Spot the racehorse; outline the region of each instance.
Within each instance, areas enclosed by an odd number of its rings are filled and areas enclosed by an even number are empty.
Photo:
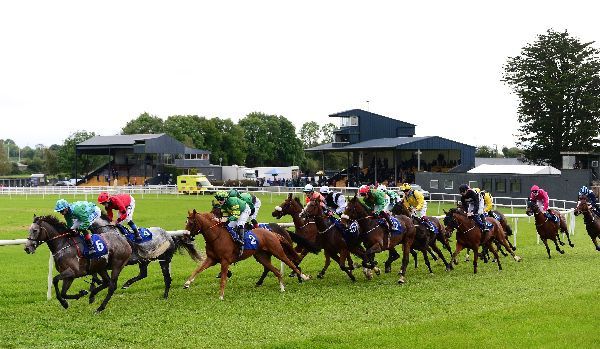
[[[151,261],[158,260],[162,273],[165,286],[163,298],[167,300],[172,280],[170,269],[171,261],[176,251],[182,248],[186,249],[191,258],[197,262],[201,262],[203,258],[196,249],[193,242],[188,235],[171,237],[165,230],[159,227],[151,227],[147,229],[152,233],[152,240],[148,241],[141,245],[128,240],[132,250],[132,254],[127,265],[139,264],[139,274],[125,282],[121,289],[127,289],[134,283],[147,277],[148,266]],[[108,229],[113,229],[119,232],[116,226],[112,225],[110,220],[106,215],[102,214],[101,219],[95,222],[93,228],[97,231],[102,232]],[[93,278],[92,282],[96,282],[98,278]],[[94,301],[92,296],[90,302]]]
[[[84,289],[73,295],[66,294],[74,279],[88,275],[98,273],[102,279],[102,284],[97,287],[93,287],[90,292],[91,298],[104,288],[108,288],[107,295],[95,312],[102,312],[111,298],[116,288],[119,275],[131,256],[132,250],[126,239],[120,234],[115,231],[108,231],[102,235],[108,250],[108,255],[95,259],[82,258],[82,253],[84,244],[82,239],[77,239],[69,229],[54,216],[47,216],[35,217],[29,229],[29,233],[25,247],[27,253],[34,253],[38,246],[46,242],[53,256],[56,268],[59,273],[52,279],[57,299],[64,308],[68,308],[67,299],[78,299],[88,294]],[[59,291],[58,282],[62,280],[62,291]],[[111,276],[107,274],[112,269]]]
[[[305,219],[299,216],[303,209],[303,207],[298,197],[293,197],[292,193],[289,193],[287,198],[280,206],[276,206],[272,214],[273,217],[279,219],[287,215],[291,215],[295,228],[295,233],[312,243],[316,248],[312,250],[309,249],[300,245],[296,246],[296,250],[300,255],[300,263],[309,252],[317,253],[323,249],[323,242],[318,233],[318,229],[314,221]],[[330,265],[330,260],[329,249],[324,249],[325,261],[325,266]],[[350,265],[349,269],[353,264],[351,257],[348,257]],[[322,271],[321,276],[324,276],[324,271]],[[325,267],[322,269],[326,270],[328,268]],[[293,276],[293,272],[289,275]]]
[[[549,239],[555,243],[556,249],[560,254],[564,254],[564,250],[561,249],[559,245],[564,245],[564,243],[560,240],[559,229],[566,235],[570,246],[574,247],[570,239],[565,220],[563,216],[558,212],[551,212],[551,213],[559,216],[559,222],[556,223],[548,218],[540,209],[536,202],[528,198],[527,205],[526,214],[535,216],[535,224],[537,233],[544,244],[549,258],[551,258],[550,251],[547,241]]]
[[[433,254],[432,249],[440,257],[446,266],[446,270],[450,270],[453,268],[451,264],[446,261],[441,250],[436,246],[436,241],[439,241],[452,256],[452,251],[448,239],[445,228],[438,218],[427,216],[428,220],[434,225],[437,230],[437,233],[430,230],[421,224],[416,217],[413,217],[413,222],[417,230],[411,253],[415,261],[415,267],[417,267],[417,256],[415,249],[420,250],[424,247],[421,246],[428,246],[427,251],[430,253],[434,260],[437,260],[437,256]],[[411,218],[410,210],[403,204],[402,200],[396,203],[392,209],[392,213],[395,215],[404,215]],[[429,269],[430,273],[432,273],[431,267]]]
[[[282,277],[278,269],[271,264],[270,259],[272,255],[280,260],[297,273],[299,282],[309,280],[309,276],[303,274],[297,266],[285,255],[294,249],[286,239],[263,228],[257,228],[252,230],[258,240],[257,249],[245,249],[240,257],[238,247],[222,222],[211,213],[198,213],[195,209],[188,212],[186,230],[190,231],[192,236],[203,234],[206,244],[206,259],[192,273],[183,286],[187,289],[199,273],[211,266],[220,263],[221,267],[220,275],[226,275],[231,264],[245,259],[252,256],[264,267],[273,272],[278,279],[281,291],[285,290]],[[224,300],[224,290],[228,277],[220,277],[220,299]]]
[[[362,241],[366,249],[367,257],[370,261],[373,268],[376,263],[374,259],[374,254],[385,250],[389,250],[389,256],[385,263],[385,272],[391,272],[391,263],[400,257],[395,248],[398,244],[402,244],[403,252],[402,265],[398,282],[401,284],[405,283],[406,268],[408,264],[410,252],[415,238],[416,230],[414,225],[411,219],[405,216],[396,216],[405,231],[398,234],[391,234],[386,227],[381,225],[378,221],[368,214],[367,210],[355,195],[352,199],[350,199],[342,217],[342,221],[347,227],[352,220],[358,222]],[[427,265],[429,262],[426,252],[424,256]]]
[[[576,215],[582,214],[584,219],[586,230],[591,239],[594,244],[597,251],[600,251],[600,246],[597,240],[600,235],[600,220],[598,216],[593,212],[587,200],[586,196],[580,196],[578,204],[574,212],[575,216]]]
[[[447,229],[456,229],[457,232],[456,237],[456,248],[452,256],[452,260],[455,261],[458,255],[463,248],[468,248],[474,251],[473,265],[474,267],[474,273],[477,273],[477,263],[479,255],[479,246],[485,246],[492,251],[498,265],[499,270],[503,270],[495,247],[492,243],[494,239],[500,242],[513,257],[518,262],[522,259],[514,253],[508,244],[506,239],[506,235],[498,221],[490,217],[485,220],[493,225],[482,241],[482,233],[479,227],[474,220],[470,218],[461,210],[457,208],[451,208],[448,212],[444,211],[446,215],[444,218],[444,223]]]
[[[335,224],[331,222],[326,222],[323,210],[319,200],[315,199],[308,203],[300,214],[301,218],[314,220],[318,231],[319,240],[321,241],[324,249],[329,257],[333,258],[339,265],[341,270],[347,273],[352,281],[357,281],[352,273],[354,266],[350,256],[351,252],[363,260],[366,258],[364,249],[360,246],[360,242],[357,238],[349,244],[343,236],[344,232]],[[316,277],[323,278],[328,267],[330,258],[326,258],[326,263],[322,270]],[[366,275],[368,279],[371,275]],[[351,240],[351,237],[346,237]]]

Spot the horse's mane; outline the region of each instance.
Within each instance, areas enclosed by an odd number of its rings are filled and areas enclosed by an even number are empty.
[[[300,200],[296,195],[293,199],[298,203],[298,205],[302,206],[302,204]]]
[[[464,215],[464,212],[458,208],[450,208],[448,212],[448,214],[455,214],[455,213],[457,214]]]
[[[40,221],[45,222],[53,227],[58,231],[63,231],[67,229],[67,228],[66,224],[60,221],[59,220],[56,216],[52,215],[47,215],[45,216],[37,216],[34,220],[35,223],[39,223]]]
[[[101,214],[100,218],[104,220],[108,223],[112,222],[111,221],[109,217],[104,213],[101,213]]]

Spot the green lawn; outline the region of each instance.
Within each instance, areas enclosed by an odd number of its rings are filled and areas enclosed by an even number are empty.
[[[567,247],[564,256],[552,251],[553,259],[548,259],[543,245],[537,245],[533,222],[520,220],[517,253],[524,258],[520,264],[504,257],[502,272],[493,264],[480,264],[478,275],[472,275],[472,263],[461,263],[454,271],[446,273],[441,263],[434,263],[434,275],[429,275],[423,262],[417,270],[409,266],[406,285],[396,285],[399,260],[394,265],[394,272],[367,281],[357,270],[357,282],[353,283],[333,263],[324,280],[314,279],[300,285],[294,279],[286,278],[286,293],[280,293],[276,280],[271,275],[260,289],[253,286],[263,268],[251,259],[233,267],[234,276],[227,285],[224,302],[218,300],[217,268],[212,268],[199,276],[188,291],[180,288],[196,264],[186,255],[177,255],[173,262],[174,287],[168,301],[161,299],[163,283],[158,264],[151,264],[148,278],[125,290],[118,290],[102,315],[93,315],[98,303],[91,307],[86,300],[70,301],[70,309],[64,310],[56,300],[46,301],[47,272],[49,252],[43,245],[35,255],[25,255],[22,246],[0,247],[0,347],[81,348],[145,347],[150,348],[242,348],[246,347],[293,348],[422,347],[441,348],[574,347],[591,348],[600,346],[597,325],[600,311],[599,296],[600,253],[596,251],[578,218],[573,248]],[[210,197],[152,195],[136,198],[136,222],[142,226],[161,226],[170,230],[183,229],[188,208],[209,211]],[[2,197],[0,201],[0,239],[25,238],[33,214],[49,214],[57,197]],[[271,221],[270,212],[284,197],[262,196],[263,207],[260,221]],[[303,270],[314,276],[321,269],[323,257],[310,255],[303,264]],[[121,283],[138,272],[136,266],[126,268],[120,279]],[[88,287],[82,279],[72,285],[72,291]],[[430,213],[436,214],[437,204],[430,204]],[[380,263],[387,257],[386,253],[378,256]]]

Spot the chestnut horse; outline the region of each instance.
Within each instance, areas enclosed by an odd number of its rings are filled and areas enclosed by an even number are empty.
[[[288,197],[280,206],[276,206],[271,215],[277,219],[279,219],[287,215],[291,215],[295,229],[295,233],[300,236],[309,241],[317,249],[309,249],[303,246],[299,245],[296,248],[296,252],[300,253],[300,263],[309,252],[317,253],[322,249],[324,249],[325,265],[323,269],[319,274],[322,277],[330,263],[330,258],[337,258],[330,256],[330,251],[336,250],[336,246],[328,246],[328,248],[324,248],[324,243],[328,243],[318,235],[318,229],[314,220],[311,220],[300,217],[300,214],[304,209],[298,197],[293,197],[293,193],[289,193]],[[353,263],[350,256],[348,257],[348,266],[345,268],[353,268]],[[341,263],[336,260],[336,262]]]
[[[285,254],[294,251],[290,243],[281,236],[262,228],[257,228],[252,230],[258,240],[258,248],[254,250],[245,249],[240,257],[238,247],[222,222],[211,213],[198,213],[195,209],[188,212],[186,228],[193,235],[203,234],[206,244],[206,259],[192,273],[184,285],[184,289],[187,289],[199,273],[220,262],[221,266],[220,275],[226,275],[231,264],[245,259],[252,256],[264,267],[273,272],[278,279],[281,291],[286,291],[279,270],[269,262],[272,255],[276,257],[297,273],[299,282],[309,280],[309,276],[304,275]],[[224,300],[224,291],[228,278],[220,277],[220,299]]]
[[[98,273],[102,279],[102,284],[97,287],[92,287],[90,294],[90,302],[97,293],[107,287],[108,293],[96,311],[98,313],[104,310],[116,289],[119,275],[127,263],[132,253],[132,249],[125,238],[115,230],[110,230],[103,233],[102,237],[106,243],[108,250],[108,255],[95,259],[82,258],[80,254],[83,249],[83,241],[74,237],[72,232],[65,224],[60,222],[56,217],[49,215],[45,216],[35,217],[30,227],[25,250],[28,254],[33,253],[39,245],[46,242],[54,259],[55,267],[60,273],[53,278],[53,282],[57,299],[66,310],[69,304],[65,299],[79,299],[89,293],[82,289],[78,294],[68,295],[67,293],[74,279]],[[63,280],[62,289],[59,293],[58,282]],[[112,269],[110,277],[107,272]]]
[[[439,241],[446,250],[452,255],[452,251],[450,246],[445,228],[438,218],[427,216],[428,220],[436,227],[437,233],[433,232],[423,225],[420,222],[416,217],[413,217],[413,222],[416,228],[416,235],[411,252],[415,261],[415,267],[417,267],[417,255],[414,249],[421,250],[424,246],[428,246],[427,251],[430,253],[434,260],[437,260],[437,256],[433,254],[432,250],[440,257],[445,265],[447,271],[453,268],[451,264],[446,261],[441,250],[436,246],[436,241]],[[408,208],[404,205],[402,199],[393,206],[392,213],[395,215],[404,215],[410,217],[411,214]],[[430,273],[432,273],[430,266],[429,268]]]
[[[567,228],[565,219],[560,213],[551,211],[551,213],[559,216],[559,222],[556,223],[548,218],[540,209],[536,202],[528,198],[526,213],[528,215],[534,215],[536,230],[540,238],[544,243],[549,258],[551,258],[550,251],[547,241],[549,239],[555,243],[556,249],[560,254],[564,254],[564,250],[561,249],[559,245],[564,245],[564,243],[560,240],[559,229],[566,235],[570,246],[574,247],[571,241]]]
[[[396,216],[404,230],[401,234],[390,234],[386,226],[383,226],[367,212],[367,210],[355,195],[352,199],[350,199],[342,217],[342,221],[347,227],[352,220],[358,222],[360,232],[360,236],[366,249],[367,259],[369,259],[373,268],[375,265],[374,254],[385,250],[389,250],[389,256],[385,263],[385,272],[391,272],[391,263],[400,257],[394,246],[402,244],[403,252],[402,265],[398,282],[401,284],[405,283],[406,269],[409,261],[411,249],[415,238],[416,230],[414,225],[411,219],[405,216]],[[427,265],[429,262],[426,252],[424,254]]]
[[[600,246],[598,242],[598,238],[600,235],[600,217],[598,217],[592,209],[585,196],[580,196],[578,204],[573,214],[577,215],[582,214],[586,228],[586,230],[591,239],[594,244],[597,251],[600,251]]]
[[[352,273],[354,266],[350,256],[351,252],[360,258],[364,261],[366,257],[365,252],[358,239],[352,244],[348,244],[343,236],[343,232],[333,223],[325,220],[323,209],[318,198],[308,203],[300,214],[300,218],[310,219],[314,220],[318,230],[319,238],[322,243],[327,255],[334,259],[339,265],[341,270],[347,273],[352,281],[357,281]],[[327,258],[326,263],[324,267],[317,277],[322,279],[329,265],[329,258]],[[347,266],[344,262],[348,262]]]
[[[451,208],[448,212],[444,211],[446,215],[444,218],[444,223],[448,229],[456,229],[456,248],[452,256],[452,261],[456,260],[457,256],[463,248],[468,248],[474,250],[473,259],[474,273],[477,273],[477,265],[479,254],[479,246],[485,246],[492,251],[498,265],[499,270],[503,270],[495,246],[491,243],[495,240],[501,243],[517,262],[522,259],[514,253],[507,242],[506,234],[497,220],[488,216],[485,220],[493,225],[482,241],[482,233],[477,223],[461,210],[457,208]]]

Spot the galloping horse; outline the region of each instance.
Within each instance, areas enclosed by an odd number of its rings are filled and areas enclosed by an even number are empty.
[[[421,224],[416,217],[412,219],[417,231],[411,252],[415,260],[415,268],[417,265],[417,257],[415,249],[420,250],[425,246],[429,246],[427,250],[436,261],[437,257],[433,254],[432,250],[437,254],[446,266],[446,270],[450,270],[453,268],[451,264],[446,261],[441,250],[436,246],[436,241],[439,241],[445,249],[449,251],[452,256],[452,251],[448,239],[445,228],[438,218],[434,217],[427,217],[437,230],[437,233],[430,230]],[[398,201],[393,207],[392,212],[395,215],[404,215],[410,218],[411,214],[407,207],[403,205],[402,201]],[[432,273],[431,267],[429,269],[430,273]]]
[[[322,241],[318,233],[318,229],[315,222],[304,218],[300,217],[300,213],[303,211],[303,207],[299,199],[290,193],[287,198],[280,206],[276,206],[272,214],[273,217],[279,219],[286,215],[291,215],[295,228],[295,233],[307,240],[314,245],[315,249],[309,249],[299,245],[296,248],[296,252],[300,253],[300,263],[309,252],[317,253],[324,248],[324,244],[327,241]],[[326,248],[324,249],[325,261],[327,267],[330,263],[330,256],[329,251],[336,248],[334,246],[329,246],[332,248]],[[349,268],[354,264],[349,256],[349,260]],[[324,271],[323,272],[319,275],[324,276]],[[323,270],[327,269],[325,266]]]
[[[351,252],[363,260],[366,258],[364,249],[360,245],[360,241],[356,240],[354,244],[348,244],[343,236],[343,232],[334,223],[325,221],[322,207],[319,200],[311,200],[305,207],[299,217],[314,220],[318,231],[319,237],[326,253],[338,263],[342,271],[346,272],[352,281],[357,281],[351,272],[354,268],[353,263],[350,257]],[[317,277],[322,279],[329,265],[329,258],[327,258],[325,265]],[[348,262],[347,266],[344,262]]]
[[[555,243],[556,249],[560,254],[564,254],[564,251],[558,245],[565,245],[560,239],[559,230],[566,234],[570,246],[574,247],[571,241],[564,218],[560,213],[556,212],[560,218],[559,223],[556,223],[549,219],[540,209],[535,201],[528,199],[527,204],[526,214],[535,216],[535,224],[537,233],[544,244],[549,258],[551,258],[550,251],[547,241],[549,239]]]
[[[581,213],[583,216],[587,232],[595,246],[596,250],[600,252],[600,245],[597,240],[600,235],[600,217],[597,216],[591,208],[585,196],[580,196],[578,204],[574,212],[575,215],[579,215]]]
[[[211,213],[198,213],[195,209],[188,212],[186,228],[193,236],[200,234],[204,236],[206,244],[206,257],[202,264],[197,267],[185,283],[183,288],[187,289],[199,273],[211,266],[220,263],[221,267],[220,275],[226,275],[231,264],[245,259],[252,256],[264,267],[273,272],[278,279],[281,291],[285,290],[282,277],[278,269],[271,264],[270,259],[272,255],[280,260],[297,273],[299,282],[309,280],[308,276],[304,275],[285,255],[294,249],[286,239],[263,228],[252,229],[258,241],[257,249],[244,249],[243,255],[239,256],[236,244],[224,225]],[[224,290],[228,277],[220,277],[220,299],[224,300]]]
[[[80,277],[97,273],[101,276],[103,282],[100,286],[91,288],[90,297],[94,297],[101,290],[108,287],[108,293],[95,312],[102,312],[116,289],[119,275],[131,256],[132,251],[124,236],[114,231],[105,232],[102,236],[107,245],[108,255],[95,259],[87,259],[82,257],[83,241],[74,237],[66,225],[58,221],[57,217],[49,216],[34,217],[33,223],[30,227],[25,250],[28,254],[33,253],[40,244],[46,242],[53,256],[56,268],[60,273],[53,278],[53,283],[58,300],[64,308],[69,308],[66,299],[79,299],[89,293],[82,289],[78,294],[72,295],[66,294],[74,279]],[[62,289],[59,293],[58,282],[63,280]],[[110,277],[107,272],[112,269]]]
[[[342,217],[342,221],[347,227],[351,220],[358,222],[361,237],[366,249],[367,258],[370,260],[372,268],[375,265],[374,254],[385,250],[389,250],[389,256],[385,263],[385,272],[391,272],[391,263],[400,257],[394,247],[402,243],[403,251],[402,265],[398,282],[401,284],[405,283],[406,268],[408,264],[410,252],[415,238],[416,230],[414,225],[411,219],[405,216],[396,216],[399,221],[404,231],[399,234],[391,234],[386,227],[382,226],[378,221],[368,214],[366,209],[356,196],[350,199]],[[426,264],[430,264],[426,253],[424,253]]]
[[[451,208],[448,212],[444,211],[446,215],[444,218],[444,223],[448,229],[456,229],[457,233],[456,236],[457,240],[456,244],[456,248],[452,256],[452,260],[455,261],[458,255],[463,248],[468,248],[474,251],[473,265],[474,267],[474,273],[477,273],[477,263],[479,255],[479,246],[485,245],[488,249],[492,251],[498,265],[499,270],[503,270],[495,247],[492,243],[494,239],[501,243],[517,262],[521,260],[520,256],[516,256],[508,244],[506,239],[506,235],[498,221],[490,217],[485,220],[493,225],[482,241],[482,233],[479,227],[474,220],[470,218],[461,210],[456,208]]]

